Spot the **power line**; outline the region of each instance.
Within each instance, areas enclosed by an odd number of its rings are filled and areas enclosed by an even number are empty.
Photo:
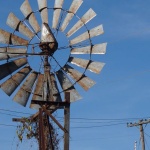
[[[94,138],[96,137],[92,138],[84,138],[80,139],[78,138],[77,140],[71,139],[72,142],[80,141],[83,142],[81,141],[86,141],[91,140],[89,141],[94,140],[108,139],[120,138],[131,137],[135,135],[123,135],[121,136],[114,136],[102,137],[98,137]]]
[[[18,126],[7,124],[0,124],[0,126],[12,127],[16,127]]]
[[[0,110],[5,111],[16,113],[17,113],[25,114],[32,115],[31,113],[26,113],[17,111],[7,110],[9,109],[4,109],[0,108]]]
[[[97,128],[111,126],[121,125],[126,124],[122,122],[129,120],[138,119],[140,118],[121,118],[115,119],[116,118],[112,119],[107,118],[109,119],[105,119],[93,118],[95,119],[91,118],[70,118],[75,121],[71,123],[90,123],[101,124],[105,124],[103,125],[88,126],[70,127],[73,129],[81,129],[82,127],[82,129],[86,128],[84,129],[89,128]],[[17,111],[13,111],[6,109],[4,109],[0,108],[1,111],[11,112],[15,113],[24,114],[31,115],[30,113],[26,113]],[[22,117],[22,116],[15,115],[2,112],[0,112],[0,114],[9,115],[9,116]],[[75,122],[77,120],[81,120],[86,122]],[[102,121],[100,122],[93,122],[95,121]],[[62,117],[57,117],[60,118],[64,118]],[[114,123],[112,124],[110,124],[110,123]],[[109,123],[108,125],[107,123],[108,123]]]
[[[122,125],[126,123],[118,123],[116,124],[111,124],[107,125],[95,126],[91,126],[79,127],[70,127],[73,129],[80,129],[83,128],[81,129],[88,128],[95,128],[104,127],[111,126]]]
[[[83,118],[73,117],[70,119],[75,120],[80,120],[95,121],[124,121],[131,120],[142,119],[140,118],[112,118],[114,119],[107,118],[103,119],[97,118]],[[6,109],[4,109],[0,108],[1,111],[5,111],[10,112],[23,114],[32,115],[31,113],[26,113],[18,111],[14,111]],[[150,117],[142,117],[145,118],[150,118]],[[62,117],[56,117],[59,118],[64,118]]]
[[[0,114],[8,115],[10,116],[19,117],[23,117],[21,116],[11,114],[7,114],[7,113],[0,112]]]

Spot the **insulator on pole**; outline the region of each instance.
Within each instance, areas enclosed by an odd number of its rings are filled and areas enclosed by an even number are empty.
[[[137,150],[137,141],[135,141],[134,146],[134,150]]]

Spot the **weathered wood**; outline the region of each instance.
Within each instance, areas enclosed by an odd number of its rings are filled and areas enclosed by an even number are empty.
[[[46,101],[41,101],[43,100],[39,101],[40,100],[36,101],[38,100],[33,100],[32,99],[31,104],[38,104],[42,106],[44,105],[53,106],[53,105],[59,107],[68,105],[68,103],[66,102],[60,102]]]
[[[142,146],[142,150],[145,150],[145,146],[144,135],[143,125],[139,125],[140,127],[140,134]]]
[[[45,142],[44,131],[43,126],[44,128],[43,121],[43,112],[41,108],[39,110],[39,150],[46,150],[45,147]]]
[[[64,111],[64,127],[67,132],[64,133],[64,150],[69,150],[69,144],[70,138],[69,140],[70,136],[70,93],[67,93],[66,91],[65,96],[65,101],[69,103],[69,105],[65,106]]]
[[[47,110],[45,106],[42,106],[42,108],[47,115],[58,125],[60,129],[61,129],[65,132],[67,132],[63,127],[55,118],[56,117],[53,117],[51,113]]]
[[[144,133],[143,124],[147,124],[150,123],[150,119],[148,120],[141,120],[137,123],[131,123],[127,124],[127,127],[131,127],[138,126],[140,127],[140,135],[141,139],[140,137],[142,145],[142,150],[145,150],[145,146]]]

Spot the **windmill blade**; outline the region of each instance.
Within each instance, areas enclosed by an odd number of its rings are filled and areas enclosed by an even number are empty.
[[[68,13],[67,14],[65,19],[64,20],[60,29],[62,32],[65,30],[69,23],[72,19],[74,15],[78,10],[83,2],[83,0],[73,0],[72,4],[71,5]]]
[[[1,85],[2,90],[9,96],[12,94],[21,83],[31,71],[31,68],[28,66],[26,66],[18,72],[2,84]]]
[[[101,25],[98,26],[82,34],[75,38],[70,41],[70,45],[73,45],[81,42],[93,37],[100,35],[104,33],[103,28],[103,26]]]
[[[10,13],[8,17],[7,22],[6,22],[8,26],[9,26],[15,30],[18,31],[30,39],[32,39],[34,37],[34,33],[33,35],[32,31],[29,30],[16,16],[12,13]]]
[[[12,73],[20,68],[26,64],[27,64],[27,59],[25,58],[21,58],[19,59],[18,59],[14,61],[0,65],[0,71],[1,69],[0,74],[0,80],[4,78]]]
[[[42,21],[42,23],[48,23],[48,15],[47,4],[47,0],[38,0],[38,4],[41,15]]]
[[[69,65],[65,65],[64,68],[65,71],[79,84],[84,90],[88,90],[90,88],[95,85],[95,82],[86,76],[84,76],[86,75],[79,72],[70,66]]]
[[[100,72],[104,66],[106,64],[99,62],[94,62],[90,60],[87,60],[78,58],[70,57],[68,61],[69,62],[83,68],[90,70],[90,71],[99,74],[97,73],[101,73]]]
[[[75,33],[77,31],[84,25],[87,23],[96,16],[96,13],[90,8],[83,16],[74,26],[70,29],[66,35],[68,37],[69,37]]]
[[[53,16],[52,28],[56,29],[57,27],[60,16],[61,12],[61,9],[64,2],[64,0],[55,0],[54,10],[55,8]]]
[[[38,74],[37,72],[34,72],[30,73],[30,74],[27,78],[23,85],[22,85],[20,89],[17,93],[13,99],[14,101],[19,103],[20,104],[25,107],[27,103],[29,98],[32,91],[32,88],[36,80]]]
[[[41,37],[41,41],[44,42],[48,42],[52,43],[56,42],[56,40],[48,24],[44,23],[42,25]]]
[[[57,84],[55,77],[54,73],[53,75],[52,73],[50,76],[52,88],[53,94],[53,100],[56,102],[61,102],[62,101],[59,90]]]
[[[106,53],[106,49],[107,43],[104,43],[100,44],[96,44],[98,45],[84,47],[78,48],[74,48],[71,50],[71,54],[105,54]]]
[[[1,29],[0,30],[0,43],[7,44],[16,45],[20,45],[27,46],[28,45],[28,41],[20,37],[8,32]]]
[[[7,47],[9,48],[0,48],[0,60],[6,60],[12,58],[19,57],[20,56],[24,56],[21,54],[26,54],[27,50],[23,48],[11,48]],[[7,54],[8,53],[10,54]],[[14,54],[11,54],[12,53]]]
[[[21,5],[20,9],[23,14],[26,18],[26,20],[27,18],[29,22],[32,27],[36,33],[40,31],[40,27],[36,19],[31,7],[28,0],[25,0],[23,4]]]
[[[81,98],[81,97],[77,91],[75,89],[71,82],[65,74],[60,70],[57,72],[57,77],[61,86],[64,91],[66,91],[70,92],[70,102],[74,102],[74,101],[82,99]]]
[[[34,91],[34,93],[32,99],[32,100],[36,100],[39,101],[37,100],[42,101],[43,100],[42,95],[43,90],[44,76],[45,75],[41,74],[38,76],[37,84],[36,82],[36,87]],[[36,104],[30,104],[30,108],[39,109],[40,107],[40,105]]]

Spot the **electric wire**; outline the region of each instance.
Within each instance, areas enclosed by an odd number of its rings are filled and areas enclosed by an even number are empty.
[[[97,126],[90,126],[76,127],[70,127],[73,129],[82,129],[91,128],[95,128],[106,127],[111,126],[122,125],[126,123],[117,123],[115,124],[110,124]]]
[[[82,141],[80,142],[85,141],[91,140],[89,141],[93,140],[97,140],[108,139],[121,138],[131,137],[135,135],[120,135],[122,136],[118,135],[120,136],[113,136],[103,137],[89,138],[85,138],[79,139],[78,137],[77,141],[75,138],[75,140],[73,139],[70,140],[71,142]]]
[[[72,120],[77,120],[92,121],[112,121],[110,122],[119,121],[123,121],[136,120],[140,120],[142,118],[146,118],[150,118],[150,117],[143,117],[139,118],[141,117],[137,118],[138,117],[132,118],[111,118],[113,119],[109,118],[102,119],[98,118],[86,118],[74,117],[69,118]],[[18,113],[22,114],[33,115],[32,113],[28,113],[17,111],[15,111],[7,109],[0,108],[1,111],[5,111],[9,112]],[[56,117],[61,119],[64,117]]]
[[[137,149],[139,150],[141,141],[139,138],[138,147]]]
[[[143,133],[148,136],[150,139],[150,135],[145,132]]]
[[[11,114],[7,114],[7,113],[0,112],[0,116],[2,114],[10,116],[19,117],[23,117],[21,116]]]
[[[84,118],[70,118],[74,120],[75,119],[75,121],[79,119],[79,120],[84,119],[88,122],[82,122],[85,123],[93,123],[91,124],[95,123],[95,125],[85,126],[81,126],[81,122],[71,122],[72,124],[76,123],[80,123],[79,127],[78,125],[74,126],[71,126],[71,129],[84,129],[93,128],[97,128],[108,127],[113,126],[126,125],[126,121],[129,120],[134,119],[136,118],[131,118],[115,119],[98,119]],[[0,112],[0,114],[12,116],[21,117],[23,116],[19,116],[14,114],[11,113],[16,113],[22,114],[31,115],[30,113],[26,113],[15,111],[13,111],[5,109],[0,109],[1,111],[5,111],[4,112]],[[93,121],[97,120],[95,121],[99,120],[98,121],[100,120],[102,122],[91,122]],[[12,112],[10,113],[12,114],[7,113],[3,113],[5,112]],[[150,137],[146,132],[145,134]],[[0,124],[0,125],[4,125],[3,126],[6,124]],[[6,125],[9,126],[13,126],[11,125]],[[109,122],[106,122],[107,121]]]
[[[14,111],[6,109],[4,109],[0,108],[0,110],[5,111],[16,113],[24,114],[33,115],[30,113],[26,113],[18,111]]]
[[[150,150],[150,148],[147,142],[147,141],[145,137],[145,142],[147,149],[149,149]]]
[[[1,124],[0,122],[0,126],[11,127],[18,127],[16,125],[6,124]]]

